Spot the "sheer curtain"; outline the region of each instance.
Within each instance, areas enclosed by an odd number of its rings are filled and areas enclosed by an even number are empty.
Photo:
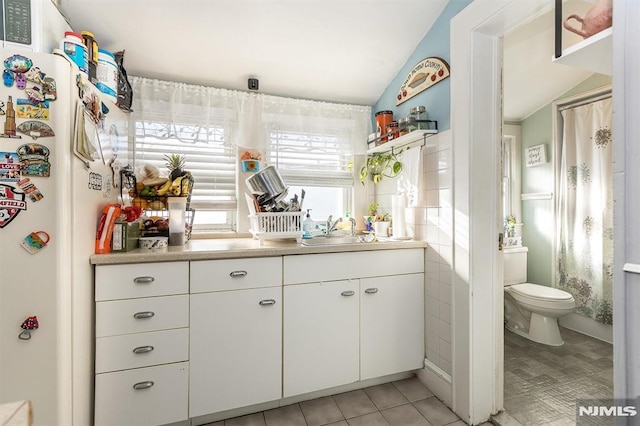
[[[612,160],[612,98],[605,99],[563,110],[561,115],[564,120],[558,202],[558,279],[559,287],[572,293],[576,302],[576,312],[605,324],[612,324],[613,242],[613,183]]]
[[[338,186],[353,186],[353,171],[348,167],[356,154],[365,154],[367,137],[371,130],[371,107],[306,100],[156,80],[138,77],[131,77],[134,95],[132,119],[136,130],[133,157],[138,161],[158,161],[168,150],[185,154],[187,161],[186,168],[194,173],[195,182],[193,198],[200,209],[218,210],[241,207],[240,218],[245,214],[242,208],[244,201],[238,202],[237,193],[246,190],[239,178],[236,149],[247,148],[261,150],[266,162],[277,166],[287,183]],[[162,140],[168,141],[164,145],[156,143]]]

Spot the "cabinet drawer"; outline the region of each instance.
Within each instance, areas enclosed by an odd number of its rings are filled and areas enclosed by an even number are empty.
[[[147,426],[164,424],[188,420],[188,362],[180,363],[96,375],[95,384],[95,426],[127,425]]]
[[[181,294],[189,293],[189,262],[170,262],[168,263],[155,263],[95,266],[95,300],[100,301]]]
[[[399,249],[338,253],[332,253],[288,256],[284,256],[284,285],[293,284],[342,280],[347,279],[417,273],[424,273],[424,249],[419,248]]]
[[[232,290],[278,286],[282,285],[282,257],[268,257],[262,258],[228,259],[223,260],[201,261],[191,262],[191,293]]]
[[[179,329],[105,337],[96,338],[96,373],[101,373],[186,361],[189,357],[189,328]]]
[[[101,337],[162,330],[189,327],[189,296],[185,295],[170,296],[101,302],[96,303],[96,337]]]

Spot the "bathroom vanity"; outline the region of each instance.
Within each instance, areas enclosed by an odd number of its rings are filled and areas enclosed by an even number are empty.
[[[262,247],[256,240],[193,240],[186,246],[159,253],[136,251],[125,254],[92,256],[91,260],[95,267],[96,350],[95,369],[95,425],[134,423],[138,425],[157,425],[190,420],[191,424],[204,424],[224,417],[223,413],[267,403],[275,407],[293,398],[304,399],[304,395],[342,386],[369,386],[371,380],[421,368],[424,360],[424,242],[413,241],[312,246],[304,247],[294,243]]]

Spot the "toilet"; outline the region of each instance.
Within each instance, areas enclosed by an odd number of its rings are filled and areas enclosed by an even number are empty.
[[[560,346],[564,343],[560,334],[558,323],[558,318],[570,314],[575,309],[575,300],[571,294],[559,289],[527,282],[527,260],[528,248],[524,247],[504,248],[504,314],[506,327],[511,331],[532,341],[553,346]]]

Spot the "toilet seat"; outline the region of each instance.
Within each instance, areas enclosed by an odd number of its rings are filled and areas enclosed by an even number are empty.
[[[506,288],[514,299],[522,303],[543,308],[560,309],[571,309],[576,306],[573,296],[569,293],[565,291],[542,285],[527,283],[512,285]]]

